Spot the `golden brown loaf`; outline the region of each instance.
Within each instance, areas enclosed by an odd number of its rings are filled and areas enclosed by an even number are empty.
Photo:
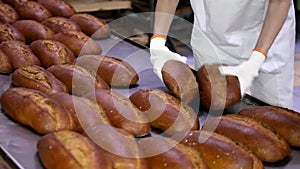
[[[0,43],[4,41],[14,40],[18,41],[25,42],[25,37],[20,33],[18,29],[17,29],[13,26],[10,24],[0,24]]]
[[[167,93],[157,89],[152,89],[144,90],[140,89],[131,95],[130,98],[133,104],[147,115],[151,125],[156,128],[160,129],[168,134],[173,134],[177,132],[185,131],[194,130],[198,129],[200,124],[195,111],[189,106],[181,102],[171,95]]]
[[[23,2],[18,4],[15,8],[18,13],[20,17],[20,19],[26,19],[35,20],[39,22],[40,22],[52,16],[52,14],[43,6],[36,2],[32,1],[26,1],[28,2]]]
[[[150,137],[139,140],[139,145],[143,154],[147,160],[152,169],[208,169],[208,167],[202,156],[199,152],[192,148],[179,143],[169,138],[163,137]]]
[[[146,169],[150,168],[145,158],[144,160],[140,154],[140,152],[135,137],[131,134],[125,130],[120,128],[116,128],[108,125],[98,125],[93,128],[90,128],[90,130],[86,130],[88,136],[97,144],[99,148],[105,151],[105,155],[112,161],[113,167],[115,169]],[[105,138],[102,136],[105,135]]]
[[[0,44],[0,50],[2,50],[4,54],[6,54],[12,66],[12,69],[13,71],[24,66],[35,65],[40,65],[40,61],[39,60],[34,54],[29,47],[22,42],[18,41],[5,41]]]
[[[56,17],[51,17],[44,20],[42,23],[43,24],[50,28],[53,32],[58,33],[66,31],[81,31],[80,27],[74,22],[71,20],[67,18],[63,17],[55,16]]]
[[[104,80],[110,85],[113,86],[129,86],[137,83],[139,79],[139,77],[137,73],[132,66],[127,63],[124,61],[114,57],[109,56],[93,55],[86,55],[76,58],[75,63],[75,64],[83,67],[89,70],[90,71],[95,72]]]
[[[175,134],[172,138],[179,142],[196,150],[201,153],[206,163],[210,169],[242,169],[240,168],[247,169],[263,169],[264,167],[262,161],[255,156],[239,146],[234,142],[230,139],[224,136],[210,131],[199,130],[197,131],[184,132]]]
[[[31,65],[33,66],[25,66],[21,68],[16,69],[12,74],[11,76],[12,82],[15,86],[24,87],[33,89],[38,90],[47,94],[50,94],[60,92],[68,92],[66,86],[53,75],[52,74],[41,67],[36,65]]]
[[[18,20],[12,25],[17,28],[21,34],[25,37],[27,43],[29,44],[34,41],[40,39],[51,39],[54,34],[54,32],[50,29],[44,25],[37,21],[33,20]]]
[[[106,38],[110,36],[110,28],[106,21],[100,18],[98,18],[90,14],[86,13],[78,13],[71,16],[70,19],[71,20],[78,24],[82,31],[83,32],[87,35],[94,39],[101,39]]]
[[[170,91],[170,93],[174,94],[176,97],[183,101],[187,103],[190,103],[196,97],[198,97],[198,84],[197,82],[194,74],[188,65],[182,62],[177,61],[173,60],[170,60],[165,63],[162,69],[162,74],[163,80],[166,86]]]
[[[11,73],[12,71],[12,66],[7,55],[2,52],[2,50],[0,50],[0,73]]]
[[[54,93],[50,95],[51,98],[59,102],[66,111],[67,112],[72,116],[76,130],[76,131],[80,132],[84,132],[84,129],[86,129],[90,127],[95,125],[106,124],[111,124],[102,107],[101,107],[97,105],[93,102],[83,97],[80,97],[66,93]]]
[[[3,3],[1,4],[0,5],[0,23],[5,24],[3,23],[7,23],[11,24],[18,20],[19,18],[19,16],[16,10],[11,6],[7,4]]]
[[[74,62],[75,56],[71,50],[63,44],[61,42],[53,40],[44,40],[40,39],[42,40],[37,40],[31,43],[29,47],[30,47],[33,52],[38,58],[40,60],[41,64],[44,68],[47,68],[53,65],[65,64],[69,64]]]
[[[10,5],[15,8],[17,5],[23,2],[27,2],[29,0],[4,0],[2,1]]]
[[[279,133],[291,146],[300,147],[300,114],[297,112],[288,109],[275,106],[254,106],[256,107],[247,108],[243,110],[240,111],[239,114],[250,117],[254,118],[271,127],[275,129],[277,133]]]
[[[109,87],[107,83],[101,78],[95,74],[94,74],[79,66],[70,64],[66,64],[62,65],[54,65],[46,69],[50,72],[57,78],[61,81],[66,84],[67,87],[72,94],[81,96],[89,92],[90,91],[100,88],[109,89]]]
[[[62,168],[69,169],[112,169],[111,163],[107,157],[92,143],[90,139],[78,133],[70,131],[60,131],[58,132],[50,133],[42,137],[38,140],[37,147],[38,155],[41,161],[46,168],[53,169],[64,169]]]
[[[205,65],[200,68],[197,72],[196,76],[199,86],[200,98],[200,102],[202,106],[206,109],[219,110],[224,109],[237,102],[240,101],[241,97],[240,89],[239,84],[237,77],[233,76],[225,76],[221,75],[218,68],[221,65],[215,64],[211,65]]]
[[[67,2],[63,0],[37,0],[38,3],[42,5],[46,8],[51,12],[53,16],[69,17],[76,13],[75,9]]]
[[[50,98],[45,94],[37,90],[20,87],[13,87],[15,88],[10,88],[3,93],[1,97],[1,106],[8,116],[20,123],[33,129],[38,133],[43,134],[49,133],[54,131],[65,130],[71,130],[73,126],[73,122],[69,114],[64,111],[63,107],[59,103],[54,100]]]
[[[51,73],[58,79],[66,85],[70,93],[79,96],[81,96],[89,92],[89,91],[93,91],[98,88],[109,89],[109,87],[107,83],[101,78],[98,75],[94,74],[79,66],[74,65],[70,64],[65,64],[63,65],[56,65],[50,66],[47,70]]]
[[[102,53],[102,49],[98,43],[80,31],[66,31],[68,32],[63,32],[55,34],[53,37],[53,39],[61,42],[67,46],[75,55],[75,56],[88,55],[98,55]]]
[[[96,102],[105,110],[106,114],[111,122],[113,126],[124,129],[125,130],[131,133],[136,136],[143,136],[149,134],[151,129],[147,118],[145,114],[135,107],[129,99],[122,95],[114,91],[110,90],[100,89],[96,89],[96,90],[89,93],[85,96],[87,98],[95,102]]]
[[[251,150],[257,157],[263,161],[268,162],[274,162],[279,161],[283,159],[288,156],[292,152],[287,142],[282,138],[271,130],[252,118],[244,116],[234,114],[230,114],[225,116],[209,118],[206,122],[203,127],[204,130],[208,130],[216,132],[225,136],[231,139],[241,145]]]

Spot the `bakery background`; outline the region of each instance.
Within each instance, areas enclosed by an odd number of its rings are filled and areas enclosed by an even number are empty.
[[[77,11],[82,12],[86,12],[98,17],[104,19],[108,22],[112,21],[127,15],[132,15],[134,22],[138,18],[134,18],[134,14],[140,12],[150,12],[154,10],[155,0],[112,0],[108,1],[104,0],[87,0],[83,2],[83,0],[65,0],[74,6]],[[148,46],[149,38],[152,35],[145,33],[149,30],[144,30],[139,25],[146,23],[150,26],[149,22],[151,19],[146,16],[143,18],[139,18],[140,23],[127,24],[131,22],[130,17],[126,17],[127,20],[120,20],[120,23],[125,23],[130,26],[123,27],[121,24],[112,25],[111,28],[122,36],[126,37],[129,35],[135,34],[137,35],[127,38],[143,46]],[[296,111],[300,111],[300,43],[300,39],[297,35],[295,58],[295,70],[294,103],[294,108]],[[189,46],[184,44],[180,42],[175,39],[168,39],[168,44],[169,48],[189,58],[188,62],[192,67],[192,54]],[[184,41],[187,45],[189,41],[189,35],[192,28],[188,25],[180,24],[180,20],[175,20],[173,24],[176,25],[172,27],[174,32],[178,31],[182,37],[180,38]],[[192,22],[192,12],[188,1],[181,1],[178,9],[176,13],[178,16]],[[8,169],[16,167],[10,159],[8,159],[4,152],[0,152],[3,156],[0,159],[0,168]],[[300,10],[300,4],[295,0],[295,6],[296,10],[297,20],[299,19],[298,14]],[[298,25],[300,22],[297,22],[297,33],[300,33],[300,29]]]

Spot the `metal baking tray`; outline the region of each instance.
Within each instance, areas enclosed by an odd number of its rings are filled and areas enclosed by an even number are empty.
[[[6,116],[4,112],[1,109],[0,118],[0,153],[13,169],[44,169],[38,157],[37,152],[36,145],[40,135],[36,133],[32,130],[18,123]],[[138,72],[140,78],[138,85],[128,88],[114,88],[111,90],[115,90],[126,96],[129,96],[136,91],[140,89],[144,89],[155,88],[167,91],[166,87],[164,85],[152,71],[152,66],[149,59],[149,52],[147,47],[132,41],[113,31],[111,37],[109,38],[97,41],[103,50],[103,54],[116,57],[126,61]],[[300,150],[294,148],[290,156],[281,162],[269,164],[265,164],[265,169],[291,169],[300,168]],[[236,113],[240,110],[246,107],[266,104],[247,94],[241,101],[222,112],[217,113]],[[9,75],[0,75],[0,95],[11,86],[11,80]],[[204,110],[199,117],[202,125],[208,115]]]

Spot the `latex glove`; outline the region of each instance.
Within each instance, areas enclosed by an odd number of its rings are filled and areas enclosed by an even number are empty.
[[[156,37],[156,38],[151,39],[150,44],[150,51],[151,57],[150,55],[150,60],[153,66],[153,70],[158,77],[159,77],[162,82],[163,80],[161,71],[165,63],[169,60],[175,60],[180,61],[186,63],[187,58],[176,53],[172,52],[165,46],[166,40],[160,37]]]
[[[241,95],[244,96],[245,92],[251,85],[254,78],[258,76],[258,72],[266,57],[263,53],[257,51],[253,51],[249,59],[249,60],[246,61],[236,66],[220,66],[219,69],[222,75],[232,75],[237,76],[240,84],[240,87]]]

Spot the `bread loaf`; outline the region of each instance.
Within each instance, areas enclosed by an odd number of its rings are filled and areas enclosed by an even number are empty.
[[[18,20],[13,24],[14,28],[15,26],[25,38],[27,43],[29,44],[34,41],[40,39],[51,39],[54,34],[54,32],[50,29],[41,23],[34,20]]]
[[[38,58],[40,60],[41,64],[44,68],[47,68],[53,65],[65,64],[69,64],[74,62],[75,56],[71,50],[63,44],[61,42],[53,40],[44,40],[40,39],[35,41],[30,44],[30,47],[33,52]]]
[[[15,8],[17,5],[23,2],[27,2],[29,0],[3,0],[3,2],[8,4]]]
[[[206,109],[217,110],[221,110],[226,108],[240,101],[241,97],[240,89],[239,84],[237,77],[233,76],[225,76],[221,75],[218,68],[221,65],[215,64],[211,65],[205,65],[200,68],[197,72],[196,76],[199,86],[200,98],[200,102],[202,106]]]
[[[188,65],[182,62],[174,60],[168,60],[164,65],[162,69],[162,75],[163,81],[166,86],[172,94],[181,100],[187,103],[190,103],[197,96],[198,98],[198,84],[197,82],[194,74]]]
[[[26,1],[28,2],[23,2],[18,4],[15,8],[19,15],[21,19],[24,19],[35,20],[39,22],[40,22],[46,19],[51,17],[52,15],[45,7],[36,2],[32,1]]]
[[[94,127],[90,127],[88,130],[85,130],[87,135],[97,144],[99,148],[105,151],[105,155],[112,161],[113,167],[115,169],[146,169],[150,168],[147,163],[146,159],[142,158],[141,154],[136,141],[136,138],[131,134],[125,130],[120,128],[116,128],[108,125],[98,125]],[[105,139],[103,139],[103,135],[105,135]]]
[[[2,52],[2,50],[0,50],[0,73],[11,73],[12,71],[12,66],[7,55]]]
[[[212,132],[202,130],[198,131],[183,132],[175,134],[172,138],[184,145],[188,146],[200,152],[202,155],[206,163],[210,169],[242,169],[240,168],[247,169],[263,169],[264,167],[262,161],[260,160],[254,155],[243,149],[230,139],[222,135]]]
[[[46,168],[57,169],[63,169],[61,168],[70,169],[112,169],[111,163],[107,157],[92,143],[90,139],[81,135],[78,133],[70,131],[60,131],[58,132],[50,133],[42,137],[38,140],[37,147],[38,154],[41,161]]]
[[[71,95],[67,93],[61,93],[54,93],[50,95],[51,98],[59,102],[70,115],[72,116],[76,130],[76,131],[80,132],[84,132],[84,129],[86,129],[92,126],[103,124],[111,124],[102,107],[101,107],[97,105],[93,102],[85,98],[76,96],[75,95]]]
[[[3,3],[1,4],[0,5],[0,23],[4,24],[5,23],[11,24],[13,23],[19,19],[19,16],[16,10],[11,6],[7,4]]]
[[[56,16],[57,17],[51,17],[47,19],[46,19],[41,23],[43,24],[50,28],[53,32],[58,33],[66,31],[81,31],[79,26],[76,23],[69,19],[68,18]]]
[[[218,117],[209,118],[206,122],[203,127],[204,130],[208,130],[216,132],[225,136],[231,139],[239,144],[248,148],[261,160],[267,162],[274,162],[279,161],[283,159],[291,154],[291,150],[289,146],[285,140],[268,128],[267,128],[257,121],[251,118],[245,116],[230,114],[224,116]]]
[[[150,137],[139,140],[139,145],[143,154],[147,160],[151,168],[160,169],[184,169],[182,168],[191,169],[208,169],[208,167],[202,156],[199,152],[195,150],[190,147],[186,146],[175,141],[169,138],[163,137]]]
[[[82,32],[80,31],[69,31],[65,32],[62,32],[57,34],[53,36],[53,39],[61,42],[67,46],[75,55],[75,56],[88,55],[98,55],[102,53],[102,49],[98,43],[92,39],[90,38]]]
[[[85,97],[97,103],[105,110],[106,114],[111,122],[113,126],[124,129],[125,130],[129,132],[138,137],[143,136],[149,134],[151,129],[147,119],[146,115],[134,106],[129,99],[122,95],[118,93],[111,90],[99,89],[94,90],[96,91],[89,92],[89,93],[85,95]]]
[[[60,92],[68,92],[66,86],[54,76],[43,68],[39,66],[35,65],[31,65],[33,66],[25,66],[17,69],[12,73],[11,80],[12,78],[12,83],[16,86],[29,88],[33,89],[38,90],[47,94],[50,94]]]
[[[110,36],[110,28],[108,24],[107,24],[105,20],[98,18],[90,14],[86,13],[78,13],[71,16],[70,19],[71,20],[78,24],[81,30],[87,35],[93,38],[94,39],[101,39],[106,38]]]
[[[1,97],[1,107],[5,112],[9,116],[13,119],[22,124],[31,128],[38,133],[43,134],[61,130],[71,130],[74,125],[72,120],[69,114],[65,112],[63,108],[59,103],[54,100],[50,98],[45,94],[37,90],[20,87],[13,87],[15,88],[10,88],[3,93]]]
[[[79,96],[81,96],[89,92],[89,91],[93,91],[98,88],[109,89],[108,85],[103,79],[96,75],[79,66],[69,64],[66,64],[62,65],[54,65],[48,68],[47,70],[51,73],[58,79],[66,85],[70,93]]]
[[[77,58],[76,57],[75,64],[83,67],[89,70],[90,71],[95,72],[104,80],[110,85],[113,86],[129,86],[137,83],[139,79],[139,77],[137,73],[132,66],[127,63],[126,62],[111,56],[91,55],[85,55]]]
[[[296,147],[300,147],[300,115],[299,113],[292,110],[275,106],[254,106],[256,107],[252,107],[244,109],[239,112],[240,115],[251,117],[275,129],[277,133],[281,135],[290,145]]]
[[[51,12],[53,16],[59,16],[68,18],[69,17],[76,13],[75,9],[66,1],[60,0],[37,0],[38,3],[42,5],[46,8]]]
[[[18,29],[17,29],[13,26],[9,24],[0,24],[0,43],[2,43],[4,41],[14,40],[18,41],[25,42],[25,37],[20,33]]]
[[[16,41],[5,41],[0,44],[0,50],[2,50],[5,55],[7,55],[8,58],[12,66],[12,69],[13,71],[24,66],[35,65],[40,65],[40,61],[38,59],[33,53],[30,48],[23,43],[24,42]]]
[[[140,89],[131,95],[130,99],[135,106],[145,113],[148,117],[152,126],[161,130],[168,134],[172,134],[183,131],[195,130],[199,128],[199,121],[195,112],[191,107],[179,101],[174,97],[164,92],[157,89],[152,89],[144,90]]]

